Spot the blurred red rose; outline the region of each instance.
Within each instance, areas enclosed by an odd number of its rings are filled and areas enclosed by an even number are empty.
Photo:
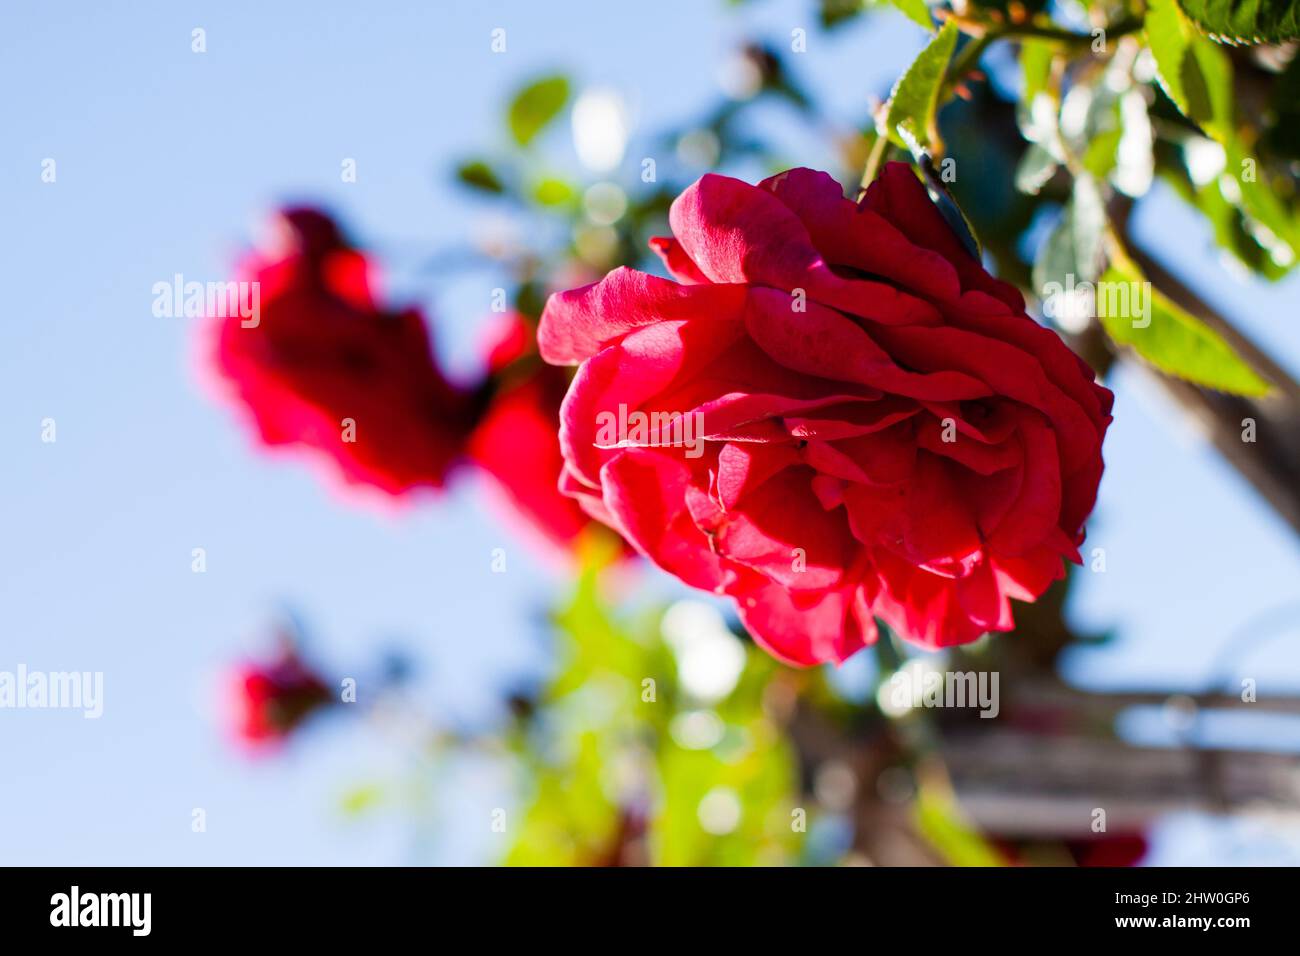
[[[730,595],[752,635],[775,656],[797,665],[844,659],[876,638],[875,615],[909,641],[931,647],[964,643],[1014,626],[1008,598],[1033,601],[1063,572],[1063,557],[1075,561],[1102,472],[1101,446],[1113,397],[1056,335],[1028,318],[1019,292],[990,276],[962,245],[907,165],[889,164],[858,205],[828,175],[800,168],[782,173],[756,186],[709,174],[675,200],[669,216],[674,236],[651,243],[679,282],[618,268],[599,283],[550,297],[539,327],[541,354],[552,364],[581,364],[563,404],[560,433],[566,491],[662,567],[694,586]]]
[[[468,446],[468,457],[492,477],[505,501],[526,527],[538,533],[552,546],[569,552],[591,520],[574,500],[562,494],[557,484],[564,465],[556,435],[560,405],[568,385],[569,376],[564,370],[543,364],[537,354],[535,335],[526,318],[509,312],[490,328],[485,350],[488,373],[486,402]]]
[[[389,311],[374,302],[370,261],[345,242],[332,220],[311,209],[288,209],[279,215],[281,249],[271,254],[255,254],[240,266],[240,280],[259,283],[260,314],[249,320],[240,314],[215,319],[215,366],[254,423],[262,441],[268,445],[301,444],[327,455],[347,482],[374,486],[394,496],[421,486],[440,487],[469,433],[470,396],[447,381],[436,364],[426,326],[418,310]]]
[[[271,743],[282,740],[312,714],[330,701],[330,691],[323,681],[305,666],[293,651],[286,651],[272,663],[244,663],[235,668],[230,676],[229,701],[231,729],[240,742],[255,745]]]
[[[1067,849],[1078,865],[1085,867],[1136,867],[1148,853],[1149,845],[1145,836],[1140,833],[1120,834],[1104,834],[1085,839],[1067,841]]]

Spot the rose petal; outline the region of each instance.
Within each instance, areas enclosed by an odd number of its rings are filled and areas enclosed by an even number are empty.
[[[980,397],[992,394],[992,390],[979,380],[959,372],[914,373],[903,369],[858,325],[838,312],[811,302],[804,313],[793,313],[781,293],[762,288],[754,288],[744,312],[746,328],[753,339],[771,358],[792,370],[824,378],[869,385],[897,395],[936,400],[948,400]]]
[[[814,245],[828,262],[869,272],[886,278],[913,292],[941,301],[955,299],[962,294],[957,272],[942,255],[914,244],[900,231],[875,212],[860,208],[845,197],[841,185],[824,172],[799,167],[770,177],[759,184],[759,188],[768,189],[794,213],[806,228]]]
[[[940,317],[933,306],[890,285],[870,280],[841,278],[824,262],[798,218],[769,192],[728,177],[710,174],[697,181],[675,200],[670,211],[670,224],[679,243],[708,279],[720,283],[752,283],[786,291],[786,303],[792,302],[791,293],[801,289],[811,299],[884,324],[935,323]]]
[[[601,478],[604,505],[615,526],[636,549],[655,563],[692,586],[714,591],[722,587],[724,578],[720,562],[710,549],[707,538],[699,531],[686,507],[685,496],[692,479],[689,468],[679,460],[656,450],[630,449],[619,453],[602,467]]]
[[[914,244],[938,253],[957,270],[963,289],[972,289],[984,292],[1000,300],[1017,313],[1025,311],[1023,298],[1015,288],[990,276],[978,261],[974,259],[930,198],[926,189],[907,164],[892,162],[887,164],[869,187],[861,203],[863,208],[876,213],[896,227]]]
[[[538,339],[542,357],[551,364],[577,364],[633,330],[660,322],[687,319],[738,319],[747,294],[746,287],[737,285],[685,285],[620,266],[599,282],[574,290],[554,294],[549,298],[540,321]]]
[[[849,597],[837,589],[827,592],[810,605],[796,605],[788,592],[777,584],[755,585],[736,597],[739,614],[747,630],[764,649],[782,661],[798,666],[811,666],[828,660],[842,662],[862,648],[877,641],[874,619],[860,616],[857,603],[851,592]]]
[[[671,237],[652,237],[649,241],[650,248],[658,255],[673,278],[684,284],[705,284],[709,282],[708,278],[690,258],[675,239]]]

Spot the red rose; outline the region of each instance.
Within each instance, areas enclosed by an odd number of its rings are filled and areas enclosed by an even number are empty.
[[[564,464],[555,435],[555,422],[570,378],[563,370],[543,364],[536,352],[535,337],[527,321],[511,312],[492,331],[487,347],[488,399],[468,445],[468,457],[490,475],[508,505],[527,528],[537,531],[550,544],[568,552],[591,521],[576,502],[560,493],[557,483]]]
[[[229,705],[231,729],[242,743],[260,745],[278,742],[286,737],[310,715],[330,701],[329,690],[322,680],[305,666],[295,653],[287,651],[271,664],[247,663],[235,668],[229,679]]]
[[[987,274],[949,227],[907,165],[890,164],[857,205],[826,174],[796,168],[755,186],[708,174],[675,200],[669,217],[675,237],[652,242],[678,283],[622,268],[598,283],[551,297],[538,330],[542,356],[552,364],[581,364],[561,410],[564,489],[658,564],[691,585],[732,596],[749,631],[775,656],[798,665],[844,659],[876,638],[876,615],[907,640],[929,647],[959,644],[1014,625],[1008,598],[1033,601],[1063,572],[1063,557],[1075,561],[1102,472],[1101,446],[1113,397],[1057,336],[1028,318],[1018,292]]]
[[[1078,865],[1085,867],[1136,867],[1146,856],[1150,848],[1146,837],[1140,833],[1096,835],[1090,838],[1067,841],[1067,849]]]
[[[302,444],[329,456],[347,482],[376,486],[394,496],[420,486],[441,486],[469,431],[470,396],[448,383],[435,363],[426,326],[418,310],[391,312],[377,305],[371,292],[371,265],[362,254],[346,245],[331,219],[314,210],[296,209],[281,213],[284,249],[273,255],[253,255],[240,269],[240,279],[258,283],[260,314],[249,320],[238,314],[216,320],[215,365],[252,417],[262,441],[268,445]]]

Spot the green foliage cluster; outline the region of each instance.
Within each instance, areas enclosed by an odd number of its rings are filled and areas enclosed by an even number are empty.
[[[515,737],[517,756],[528,772],[528,805],[506,861],[522,865],[591,865],[642,862],[660,865],[771,865],[791,863],[802,848],[796,827],[797,769],[791,745],[770,713],[766,699],[781,666],[750,644],[743,644],[744,664],[734,687],[720,700],[699,700],[679,681],[677,657],[658,631],[663,608],[652,608],[626,621],[601,598],[602,560],[589,562],[569,603],[554,619],[561,666]],[[702,826],[701,814],[720,804],[723,826]],[[729,807],[740,811],[734,822],[725,819]]]

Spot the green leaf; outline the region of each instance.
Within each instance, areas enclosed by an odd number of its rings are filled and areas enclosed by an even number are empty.
[[[522,811],[522,818],[505,858],[505,864],[515,866],[589,866],[600,861],[616,837],[619,824],[619,809],[611,799],[603,780],[605,768],[614,755],[608,752],[597,731],[583,729],[564,748],[564,758],[557,766],[541,765],[533,773],[531,801]]]
[[[1031,103],[1038,94],[1048,92],[1053,60],[1057,51],[1056,43],[1043,39],[1030,38],[1020,41],[1020,63],[1024,81],[1023,102]]]
[[[501,179],[492,167],[482,160],[470,160],[459,165],[456,171],[457,179],[462,183],[472,188],[480,191],[498,195],[504,192],[504,185]]]
[[[917,829],[951,865],[967,867],[993,867],[1006,865],[1006,861],[1001,853],[963,818],[955,801],[947,791],[933,785],[922,785],[918,790],[914,811]]]
[[[1251,218],[1225,196],[1225,187],[1239,201],[1241,191],[1235,178],[1225,181],[1226,153],[1219,145],[1196,134],[1190,134],[1180,145],[1181,149],[1163,153],[1158,169],[1161,178],[1171,186],[1183,200],[1197,209],[1213,227],[1216,243],[1253,272],[1270,280],[1277,280],[1286,275],[1294,264],[1287,256],[1288,250],[1269,246]],[[1214,150],[1219,150],[1219,166],[1207,165],[1206,152],[1212,156]]]
[[[867,8],[881,5],[894,7],[912,21],[928,31],[933,31],[934,25],[924,0],[820,0],[819,13],[822,26],[828,29],[833,28],[858,16]]]
[[[364,784],[351,789],[343,795],[340,801],[340,807],[347,816],[355,816],[360,815],[380,804],[385,797],[385,787],[380,784]]]
[[[934,25],[928,8],[924,0],[880,0],[895,8],[904,14],[910,20],[928,31],[933,31]]]
[[[1295,56],[1274,83],[1267,112],[1272,121],[1264,135],[1265,148],[1272,153],[1291,160],[1300,159],[1300,56]]]
[[[1118,149],[1123,133],[1121,128],[1117,127],[1099,132],[1089,141],[1082,157],[1082,166],[1096,179],[1105,179],[1116,166],[1118,159]]]
[[[958,37],[958,27],[950,20],[920,53],[893,88],[887,108],[883,131],[896,145],[911,149],[913,144],[924,147],[932,141],[938,97]]]
[[[1058,167],[1055,157],[1045,148],[1032,142],[1026,149],[1021,158],[1015,173],[1015,185],[1020,192],[1030,195],[1036,195],[1055,173]]]
[[[1283,277],[1288,270],[1275,262],[1270,253],[1250,232],[1247,219],[1241,210],[1226,200],[1217,182],[1197,189],[1184,180],[1170,177],[1176,190],[1202,213],[1214,227],[1216,242],[1253,271],[1273,280]]]
[[[1231,65],[1227,53],[1202,37],[1182,13],[1174,0],[1151,0],[1145,22],[1149,45],[1155,58],[1161,86],[1184,115],[1199,125],[1213,138],[1222,143],[1231,136],[1233,99]]]
[[[551,207],[565,206],[571,203],[576,199],[577,191],[573,185],[562,179],[552,177],[548,177],[537,182],[533,187],[532,193],[535,200],[541,205]]]
[[[1077,258],[1074,250],[1072,230],[1070,224],[1070,209],[1067,205],[1054,227],[1037,251],[1032,269],[1032,281],[1034,290],[1043,301],[1046,311],[1054,285],[1066,289],[1070,276],[1077,276]]]
[[[1234,98],[1231,61],[1225,51],[1200,35],[1173,0],[1153,0],[1146,18],[1148,37],[1157,65],[1161,85],[1180,110],[1225,149],[1232,203],[1252,220],[1258,236],[1278,268],[1290,269],[1300,257],[1300,227],[1263,177],[1259,164],[1235,137]]]
[[[1106,223],[1104,204],[1096,182],[1085,173],[1076,178],[1071,199],[1051,233],[1040,249],[1033,268],[1033,282],[1036,290],[1046,299],[1048,287],[1056,285],[1064,289],[1073,289],[1096,278],[1100,267]]]
[[[824,28],[831,29],[860,15],[865,7],[865,0],[820,0],[819,7],[820,22]]]
[[[1237,142],[1226,144],[1227,163],[1224,176],[1220,177],[1220,188],[1243,213],[1249,221],[1247,225],[1257,242],[1267,250],[1274,263],[1284,269],[1290,269],[1300,257],[1300,224],[1263,177],[1259,162]]]
[[[508,111],[509,128],[516,143],[521,146],[528,146],[545,127],[557,117],[568,101],[571,87],[566,76],[552,75],[532,82],[518,93],[511,102]]]
[[[1300,38],[1300,3],[1295,0],[1179,0],[1180,7],[1194,23],[1216,40],[1233,44],[1279,43]]]
[[[1096,307],[1099,319],[1109,335],[1117,344],[1130,346],[1149,363],[1166,373],[1200,385],[1235,394],[1256,396],[1268,392],[1269,386],[1225,340],[1208,326],[1153,288],[1134,263],[1121,253],[1112,253],[1112,264],[1098,284]],[[1115,307],[1123,299],[1125,307]]]
[[[1016,117],[1022,136],[1031,143],[1043,147],[1060,165],[1066,161],[1059,124],[1059,104],[1048,92],[1040,91],[1030,100],[1023,100],[1016,105]]]
[[[1109,179],[1119,190],[1130,196],[1139,197],[1149,189],[1153,174],[1153,138],[1147,104],[1142,92],[1132,86],[1127,75],[1115,75],[1113,69],[1103,81],[1091,86],[1076,84],[1070,91],[1062,108],[1062,135],[1069,153],[1079,157],[1082,166],[1098,182]]]

